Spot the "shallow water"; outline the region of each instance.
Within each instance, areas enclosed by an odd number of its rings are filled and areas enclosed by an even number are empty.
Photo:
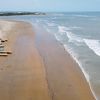
[[[82,70],[85,75],[86,78],[90,85],[92,90],[93,90],[94,95],[96,96],[98,100],[100,99],[100,13],[98,12],[94,12],[96,13],[49,13],[45,16],[20,16],[0,17],[3,19],[11,19],[25,21],[31,22],[34,25],[32,26],[36,25],[41,24],[46,30],[47,31],[54,34],[56,39],[64,45],[65,49],[70,53],[80,66]]]

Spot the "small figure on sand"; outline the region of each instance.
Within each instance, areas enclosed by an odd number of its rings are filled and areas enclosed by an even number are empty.
[[[7,39],[5,34],[3,34],[0,30],[0,56],[9,56],[7,55],[12,53],[11,52],[5,51],[5,47],[4,43],[8,41],[8,39]]]

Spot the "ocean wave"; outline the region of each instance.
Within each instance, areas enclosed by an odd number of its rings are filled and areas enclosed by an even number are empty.
[[[53,27],[51,26],[56,26],[56,24],[54,23],[47,23],[47,25]]]
[[[64,47],[66,51],[70,53],[71,57],[74,59],[81,69],[84,74],[84,75],[87,80],[88,83],[90,79],[90,78],[86,71],[83,69],[82,64],[77,58],[77,56],[68,46],[64,44]]]
[[[90,78],[89,74],[85,71],[82,65],[82,63],[77,57],[77,55],[73,52],[74,51],[69,48],[71,47],[69,47],[65,44],[63,45],[65,49],[71,56],[76,62],[79,66],[79,67],[83,73],[86,79],[89,84],[91,91],[93,94],[96,100],[98,100],[96,96],[95,92],[94,92],[90,82]]]
[[[73,26],[69,28],[73,29],[83,29],[81,27],[75,26]]]
[[[64,32],[71,30],[69,27],[62,26],[58,26],[59,33],[60,31],[61,33]]]
[[[57,41],[61,42],[61,41],[60,37],[55,34],[55,37]]]
[[[58,26],[58,33],[59,31],[60,35],[64,35],[68,38],[68,42],[71,42],[77,45],[78,46],[82,45],[83,41],[84,42],[82,38],[79,36],[71,32],[72,28],[74,29],[79,28],[81,27],[72,26],[74,27],[68,27],[62,26]]]
[[[88,18],[89,17],[93,17],[91,16],[86,15],[76,14],[78,15],[74,15],[72,16],[79,17],[84,17]]]
[[[71,32],[66,32],[67,36],[69,40],[69,42],[77,42],[82,43],[83,41],[83,39],[77,35],[76,35]]]
[[[97,55],[100,56],[100,40],[87,39],[84,39],[85,44]]]
[[[82,29],[81,27],[75,26],[68,27],[62,26],[58,26],[59,33],[60,32],[64,32],[73,30]]]

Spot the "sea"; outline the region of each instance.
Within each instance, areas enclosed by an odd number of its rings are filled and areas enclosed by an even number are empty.
[[[21,21],[25,21],[30,22],[33,26],[33,27],[37,25],[37,26],[41,26],[40,25],[48,32],[54,35],[58,42],[61,43],[65,50],[70,53],[70,54],[73,58],[79,65],[80,68],[84,74],[84,75],[86,79],[89,84],[91,90],[96,99],[96,100],[100,100],[100,12],[62,12],[60,13],[46,13],[46,15],[27,15],[17,16],[19,15],[13,16],[0,16],[0,19],[16,20]]]

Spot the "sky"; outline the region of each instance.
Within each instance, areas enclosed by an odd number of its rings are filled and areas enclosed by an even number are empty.
[[[71,12],[76,11],[100,11],[100,0],[0,0],[0,11],[36,11],[51,12],[68,12],[73,11]]]

